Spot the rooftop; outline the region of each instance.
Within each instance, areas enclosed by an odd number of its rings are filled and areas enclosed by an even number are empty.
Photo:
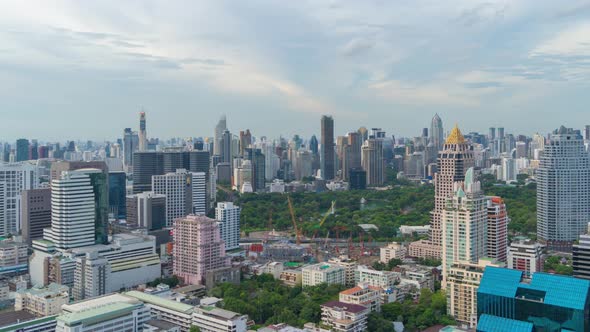
[[[479,318],[477,329],[479,331],[486,331],[509,332],[533,332],[533,324],[529,322],[515,320],[484,314]]]
[[[28,321],[34,319],[36,316],[28,312],[29,311],[14,311],[2,313],[0,315],[0,326],[4,326],[13,324],[24,321]]]
[[[64,314],[57,317],[57,320],[65,323],[66,325],[71,326],[79,324],[90,325],[100,322],[127,315],[140,305],[138,304],[134,305],[127,303],[111,303],[105,305],[86,310]]]
[[[367,307],[360,305],[354,304],[350,304],[338,301],[331,301],[321,305],[322,307],[326,307],[336,309],[341,309],[348,312],[357,313],[367,310],[368,310]]]
[[[242,316],[244,315],[227,310],[222,309],[212,306],[202,306],[198,308],[201,309],[203,313],[213,316],[215,316],[224,319],[231,320],[238,317]]]
[[[56,316],[47,316],[42,318],[26,320],[27,321],[17,323],[16,321],[11,323],[4,324],[0,317],[0,327],[1,325],[0,332],[11,332],[15,331],[24,330],[26,327],[51,321],[56,319]],[[1,317],[6,314],[2,314]],[[19,312],[24,312],[23,310]],[[14,311],[10,313],[15,313]]]
[[[451,131],[449,135],[446,140],[445,144],[463,144],[465,143],[465,139],[458,127],[456,124],[455,126]]]
[[[170,300],[164,299],[158,296],[152,295],[137,291],[130,291],[123,294],[135,298],[146,303],[152,304],[163,307],[168,309],[186,314],[191,314],[194,309],[193,306]]]

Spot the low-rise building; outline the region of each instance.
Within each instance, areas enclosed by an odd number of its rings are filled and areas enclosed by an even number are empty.
[[[426,266],[416,265],[400,265],[394,270],[401,273],[400,282],[407,282],[411,281],[416,283],[419,289],[426,288],[434,292],[434,277],[432,272],[432,268]]]
[[[62,305],[69,303],[69,288],[66,286],[53,283],[45,287],[41,287],[37,286],[27,290],[15,292],[15,311],[25,310],[39,317],[42,317],[60,314]]]
[[[396,242],[392,242],[385,247],[380,248],[380,263],[387,263],[393,259],[401,259],[405,258],[406,254],[406,249],[403,245]]]
[[[525,272],[525,278],[530,278],[534,273],[543,271],[543,266],[544,258],[543,251],[544,247],[539,243],[529,240],[521,240],[512,242],[508,250],[507,265],[508,268],[518,270]]]
[[[364,284],[359,284],[358,286],[345,290],[339,293],[339,301],[345,303],[362,305],[368,308],[372,311],[379,312],[381,309],[381,288]]]
[[[177,325],[161,320],[156,319],[152,319],[143,324],[143,332],[180,332],[180,327]]]
[[[151,317],[156,318],[180,326],[182,332],[188,332],[193,322],[192,314],[193,314],[195,307],[193,306],[174,301],[137,291],[131,291],[124,293],[126,296],[131,297],[143,302],[149,310]]]
[[[280,279],[283,283],[284,284],[291,287],[301,286],[302,284],[302,271],[300,270],[284,270],[280,275]]]
[[[412,257],[440,259],[442,256],[442,247],[434,245],[434,244],[427,240],[419,240],[413,242],[409,244],[408,249],[408,256]]]
[[[18,311],[16,312],[9,312],[4,314],[0,314],[0,332],[54,332],[56,329],[56,316],[49,316],[38,318],[34,318],[34,316],[24,311]],[[23,317],[22,313],[27,314]]]
[[[247,332],[247,325],[248,317],[234,312],[211,306],[201,306],[196,308],[193,314],[193,319],[192,323],[199,328],[201,332]]]
[[[26,243],[22,243],[9,240],[0,241],[0,275],[14,275],[27,273],[28,269],[28,246]]]
[[[346,273],[344,268],[338,265],[326,263],[320,263],[312,265],[306,266],[302,268],[302,286],[313,286],[324,283],[331,284],[339,284],[344,285],[345,281]]]
[[[356,270],[358,265],[357,261],[351,259],[347,256],[340,256],[337,258],[332,258],[327,262],[344,268],[345,272],[345,286],[350,287],[354,287],[356,284]]]
[[[428,235],[430,230],[430,225],[419,226],[401,225],[399,229],[399,231],[402,235],[411,236],[414,234],[416,234],[420,236],[423,235]]]
[[[396,282],[398,282],[400,278],[400,273],[388,271],[381,271],[375,270],[366,266],[358,266],[356,273],[356,284],[363,283],[372,286],[386,288],[390,288],[394,286]]]
[[[321,305],[321,320],[324,325],[329,326],[332,331],[343,332],[364,332],[367,328],[367,321],[370,309],[361,305],[344,303],[339,301],[331,301]]]
[[[275,279],[280,279],[281,274],[284,270],[284,264],[281,262],[271,262],[267,264],[266,264],[264,268],[264,273],[271,274],[272,274]]]

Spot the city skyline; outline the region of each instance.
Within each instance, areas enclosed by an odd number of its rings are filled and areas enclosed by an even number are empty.
[[[220,115],[227,114],[232,134],[249,127],[255,136],[289,136],[296,133],[309,137],[320,132],[317,120],[323,113],[335,117],[335,133],[342,133],[358,127],[376,125],[397,136],[412,136],[428,124],[433,114],[438,112],[448,128],[457,121],[467,131],[485,132],[488,126],[505,126],[509,132],[546,133],[563,123],[568,128],[585,122],[586,82],[588,71],[583,58],[589,54],[588,40],[590,4],[578,1],[568,3],[452,1],[443,3],[303,2],[280,4],[261,1],[254,3],[223,2],[175,3],[151,2],[116,4],[106,2],[87,4],[66,1],[50,5],[43,3],[33,6],[11,0],[0,5],[2,52],[0,59],[1,106],[3,110],[3,141],[26,137],[54,140],[77,139],[107,140],[120,136],[121,128],[135,126],[139,110],[148,112],[148,135],[155,137],[211,136]],[[278,122],[289,123],[289,130],[271,125]],[[566,121],[553,114],[563,114],[564,104],[568,114]]]

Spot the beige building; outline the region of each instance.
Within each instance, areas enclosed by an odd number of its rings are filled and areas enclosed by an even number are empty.
[[[358,286],[345,290],[339,293],[339,301],[344,303],[351,304],[356,304],[364,306],[368,308],[372,311],[379,312],[381,309],[381,288],[364,284],[359,284]]]
[[[60,314],[62,305],[69,303],[69,287],[62,285],[52,283],[45,287],[36,287],[23,291],[16,292],[15,299],[15,311],[20,311],[24,310],[40,317],[55,315]]]
[[[409,244],[408,249],[408,256],[412,257],[429,258],[440,259],[442,254],[442,247],[434,246],[430,241],[426,240],[419,240]]]
[[[345,269],[345,286],[352,287],[356,285],[356,271],[358,264],[356,261],[352,260],[347,256],[341,256],[337,258],[332,258],[327,262],[341,267]]]
[[[338,301],[332,301],[321,305],[321,321],[324,326],[329,326],[331,331],[344,332],[364,332],[367,328],[367,321],[370,309],[364,306],[355,304],[349,304]]]
[[[399,281],[400,273],[388,271],[380,271],[369,268],[365,266],[358,266],[356,273],[356,283],[362,283],[377,287],[386,288],[391,288]]]
[[[388,263],[391,259],[401,259],[405,258],[406,254],[406,249],[403,245],[396,242],[392,242],[385,247],[380,248],[380,262],[384,263]]]
[[[283,283],[284,284],[291,287],[301,286],[302,284],[302,271],[300,270],[284,270],[280,275],[280,279]]]

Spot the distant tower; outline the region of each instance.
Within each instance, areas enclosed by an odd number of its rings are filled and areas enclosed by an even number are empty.
[[[321,160],[320,158],[321,166],[321,175],[324,180],[331,180],[334,178],[335,164],[334,141],[334,119],[330,116],[322,116],[321,121]]]
[[[434,114],[436,115],[432,118],[430,133],[432,141],[438,152],[439,151],[440,151],[443,145],[443,133],[444,133],[442,120],[441,119],[438,114]]]
[[[214,137],[214,155],[221,155],[222,147],[221,148],[222,143],[222,139],[224,131],[227,129],[227,123],[226,116],[224,115],[223,114],[215,128]]]
[[[448,198],[453,196],[455,182],[464,181],[465,173],[474,164],[473,153],[473,147],[467,143],[458,127],[456,125],[449,135],[446,141],[438,155],[437,166],[438,172],[434,175],[435,195],[434,209],[431,213],[431,227],[430,240],[435,247],[442,248],[442,216],[445,205]]]
[[[140,112],[139,139],[139,151],[145,151],[147,150],[147,146],[146,125],[146,119],[145,112]]]

